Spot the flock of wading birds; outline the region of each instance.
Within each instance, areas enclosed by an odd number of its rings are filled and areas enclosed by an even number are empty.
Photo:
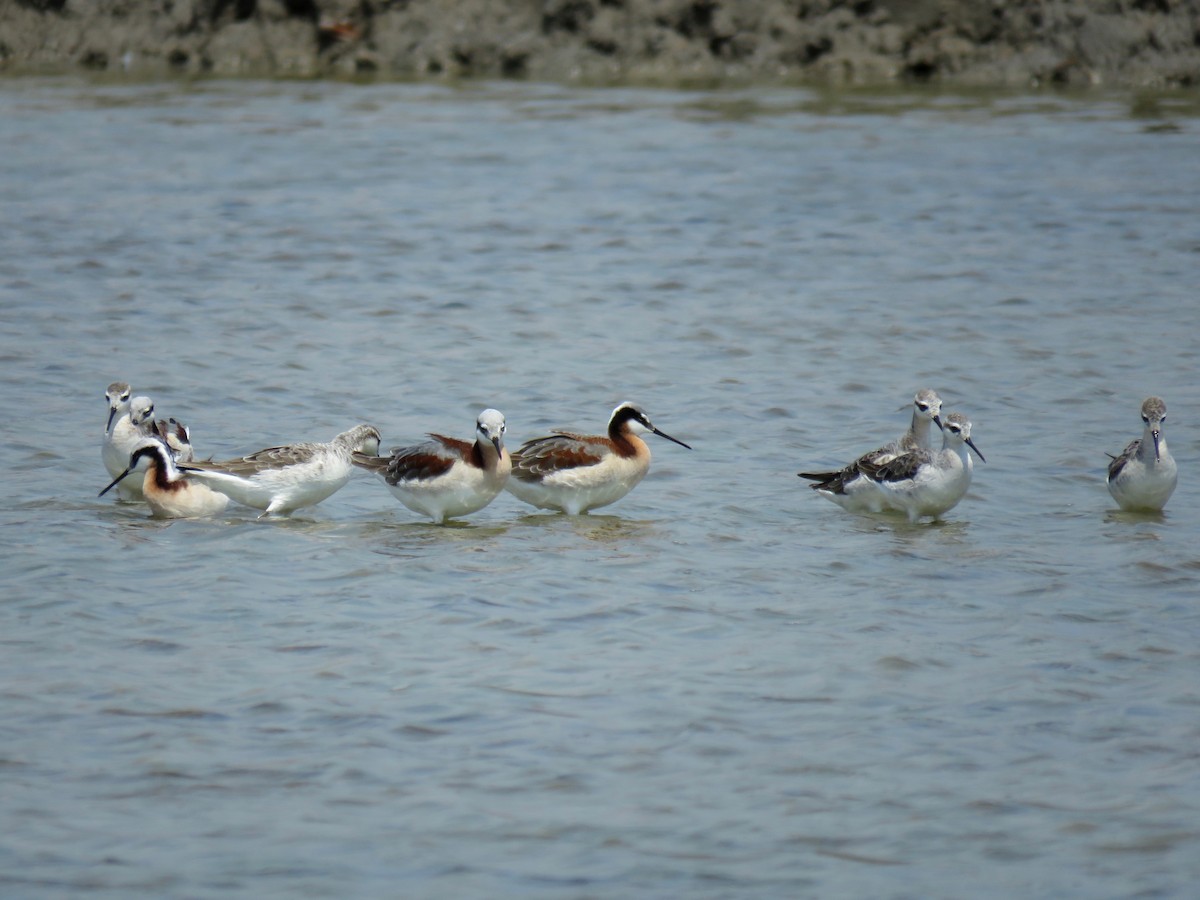
[[[195,459],[188,428],[173,418],[157,419],[150,397],[132,397],[130,385],[116,381],[105,391],[109,409],[102,450],[104,463],[113,479],[100,495],[116,486],[122,499],[146,501],[155,516],[175,518],[203,517],[221,513],[231,500],[270,515],[284,515],[321,502],[346,484],[355,466],[377,474],[402,504],[439,524],[480,510],[505,489],[531,506],[577,515],[616,502],[642,480],[649,468],[651,452],[641,436],[650,432],[691,450],[689,446],[655,427],[643,409],[630,402],[620,403],[610,417],[605,435],[587,435],[561,431],[527,441],[511,455],[504,445],[506,425],[502,412],[487,408],[478,415],[473,443],[433,433],[427,441],[379,455],[380,433],[373,425],[360,424],[326,442],[309,442],[267,448],[247,456],[219,461]],[[932,390],[920,390],[913,399],[911,426],[897,439],[835,470],[799,473],[818,494],[855,513],[900,512],[913,522],[927,516],[936,518],[958,504],[970,486],[973,464],[968,448],[985,460],[971,438],[971,421],[959,412],[941,416],[942,399]],[[1167,409],[1159,397],[1149,397],[1142,404],[1143,435],[1110,460],[1107,475],[1108,490],[1123,510],[1161,511],[1177,485],[1177,469],[1162,431]],[[941,450],[933,448],[933,424],[942,432]]]

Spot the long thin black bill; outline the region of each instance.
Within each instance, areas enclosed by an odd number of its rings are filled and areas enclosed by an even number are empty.
[[[693,449],[689,445],[663,432],[656,428],[652,428],[653,432],[657,435],[689,449]]]
[[[105,494],[122,480],[133,472],[134,470],[131,466],[118,476],[98,494],[98,497]]]

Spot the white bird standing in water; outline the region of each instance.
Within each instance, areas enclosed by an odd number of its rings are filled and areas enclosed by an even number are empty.
[[[124,382],[113,382],[106,391],[109,411],[102,448],[102,459],[110,477],[115,477],[125,469],[135,445],[143,438],[152,433],[154,406],[150,398],[142,396],[131,398],[131,387]],[[122,499],[131,500],[143,499],[140,480],[134,479],[120,483],[118,492]]]
[[[916,394],[912,403],[912,419],[908,430],[898,438],[879,448],[864,454],[840,469],[820,472],[800,472],[799,476],[816,482],[809,486],[819,494],[851,512],[880,512],[887,503],[877,484],[865,469],[872,466],[878,467],[908,452],[933,449],[932,424],[942,428],[940,416],[942,401],[932,389],[922,389]]]
[[[943,422],[943,445],[940,451],[916,450],[901,455],[881,465],[866,464],[862,468],[882,490],[886,508],[905,513],[911,523],[923,516],[937,517],[955,506],[965,494],[971,482],[973,464],[967,448],[973,449],[982,461],[986,461],[971,439],[971,422],[961,413],[950,413]]]
[[[1144,425],[1143,436],[1130,442],[1121,454],[1113,458],[1108,468],[1106,481],[1110,493],[1123,510],[1161,511],[1177,486],[1177,466],[1167,447],[1166,437],[1163,431],[1166,415],[1166,404],[1161,398],[1153,396],[1144,400],[1141,410]]]
[[[373,425],[361,424],[337,436],[327,443],[310,442],[267,448],[244,457],[219,461],[194,461],[177,464],[182,472],[243,505],[263,510],[265,515],[286,515],[298,509],[315,505],[333,494],[347,483],[352,472],[351,453],[363,451],[378,452],[380,433]]]

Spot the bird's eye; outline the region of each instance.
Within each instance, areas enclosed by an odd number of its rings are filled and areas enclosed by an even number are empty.
[[[1149,424],[1149,420],[1148,416],[1142,416],[1142,419],[1145,424]]]

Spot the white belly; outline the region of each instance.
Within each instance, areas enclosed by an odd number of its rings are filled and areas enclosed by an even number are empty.
[[[129,465],[134,446],[143,435],[139,429],[131,423],[127,414],[116,422],[111,433],[106,435],[102,447],[102,458],[110,477],[114,478],[121,474]],[[131,475],[120,482],[117,486],[118,496],[124,499],[143,499],[142,479]]]
[[[1175,489],[1177,482],[1177,468],[1173,459],[1168,456],[1155,463],[1145,464],[1136,457],[1128,460],[1115,479],[1110,480],[1108,484],[1110,493],[1122,509],[1129,510],[1161,511]]]
[[[430,517],[438,525],[446,519],[464,516],[484,508],[499,494],[508,479],[510,466],[502,463],[495,472],[457,464],[445,475],[424,481],[416,479],[387,486],[394,496],[410,510]]]
[[[523,481],[515,477],[510,479],[506,488],[520,500],[536,507],[559,510],[575,515],[606,506],[620,499],[642,480],[648,470],[649,459],[610,456],[596,465],[567,469],[555,472],[535,482]]]

